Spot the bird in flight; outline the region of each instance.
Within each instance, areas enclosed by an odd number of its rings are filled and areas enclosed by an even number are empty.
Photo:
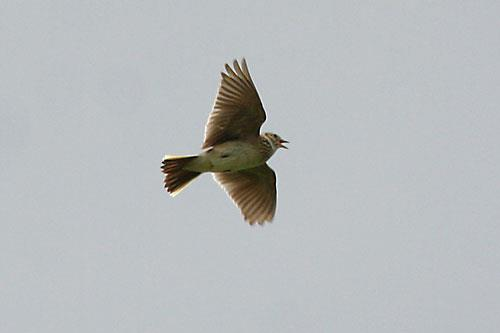
[[[233,68],[225,63],[225,72],[221,73],[221,81],[212,111],[209,116],[205,129],[205,137],[202,147],[203,151],[199,155],[183,156],[174,156],[166,155],[163,160],[161,169],[165,175],[164,184],[167,191],[171,196],[175,196],[188,185],[191,181],[204,172],[212,172],[215,179],[240,209],[245,220],[250,224],[270,222],[275,215],[277,195],[276,186],[276,175],[266,162],[279,148],[288,148],[283,144],[288,142],[276,134],[268,132],[260,134],[260,128],[266,119],[266,115],[257,91],[250,75],[246,61],[242,58],[241,65],[234,59]]]

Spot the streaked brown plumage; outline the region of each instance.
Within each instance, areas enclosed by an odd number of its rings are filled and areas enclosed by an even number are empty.
[[[276,176],[274,172],[266,163],[278,148],[286,148],[283,144],[287,142],[274,133],[259,134],[261,126],[267,117],[249,72],[245,59],[243,59],[241,65],[235,60],[232,68],[225,64],[226,73],[221,73],[222,77],[218,93],[213,108],[206,125],[204,142],[202,146],[204,150],[201,154],[192,156],[166,156],[163,161],[162,170],[166,175],[164,181],[166,190],[173,196],[177,194],[202,172],[213,172],[215,180],[221,185],[240,209],[245,219],[251,224],[257,223],[262,224],[273,219],[276,208]]]
[[[214,173],[214,178],[225,190],[232,199],[240,208],[245,219],[252,223],[257,222],[262,223],[265,221],[271,221],[274,216],[276,207],[276,176],[273,170],[267,164],[263,164],[257,167],[236,172],[218,173]]]

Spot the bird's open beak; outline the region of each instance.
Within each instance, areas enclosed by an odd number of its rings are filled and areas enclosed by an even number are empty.
[[[287,143],[289,143],[289,141],[283,140],[281,139],[279,142],[279,147],[282,148],[288,149],[289,148],[284,145],[282,144]]]

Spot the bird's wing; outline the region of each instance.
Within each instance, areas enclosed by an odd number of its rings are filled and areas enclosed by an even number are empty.
[[[226,141],[255,137],[259,136],[260,128],[266,117],[265,112],[249,72],[245,59],[243,59],[241,68],[238,62],[235,59],[233,63],[234,70],[227,64],[224,65],[227,73],[221,72],[222,77],[221,82],[212,112],[209,116],[205,129],[205,138],[202,148],[207,148]]]
[[[274,216],[276,208],[276,199],[277,195],[276,188],[276,177],[275,172],[266,164],[254,168],[233,172],[214,173],[214,178],[225,190],[234,202],[240,209],[245,219],[251,224],[257,223],[262,224],[266,221],[271,221]]]

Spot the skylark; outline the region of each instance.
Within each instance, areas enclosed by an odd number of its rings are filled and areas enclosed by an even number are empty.
[[[224,65],[227,73],[221,72],[222,78],[216,99],[205,128],[205,138],[202,146],[203,152],[198,155],[186,156],[165,156],[161,167],[162,171],[166,175],[164,181],[165,187],[171,196],[175,196],[195,178],[205,172],[212,172],[216,181],[222,186],[234,202],[240,209],[246,221],[252,224],[257,223],[261,224],[274,218],[276,207],[276,174],[265,162],[280,148],[288,148],[283,144],[288,142],[276,134],[267,132],[260,135],[260,128],[266,118],[266,114],[251,77],[245,59],[240,64],[235,59],[232,69],[228,64]]]

